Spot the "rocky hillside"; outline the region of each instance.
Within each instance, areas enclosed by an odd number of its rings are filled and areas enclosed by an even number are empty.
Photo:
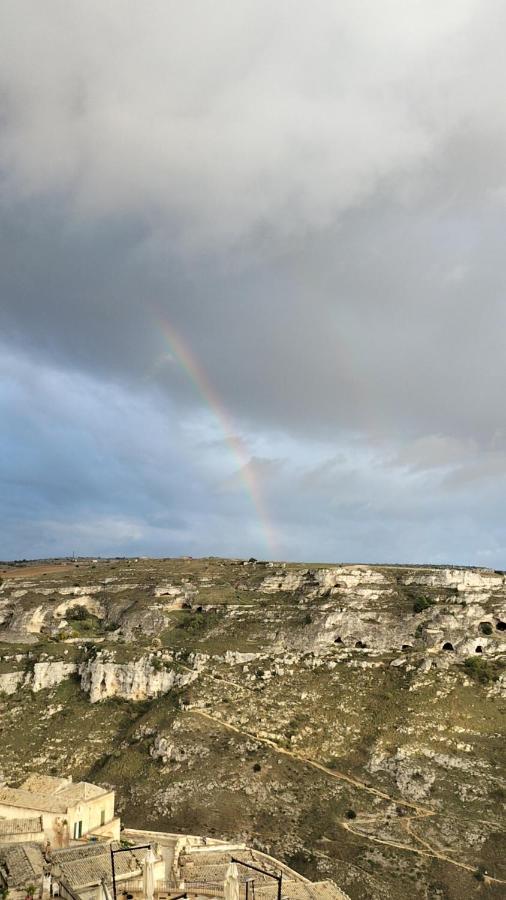
[[[214,559],[92,561],[0,570],[0,733],[3,776],[13,784],[32,768],[94,780],[116,787],[123,820],[131,826],[188,831],[244,841],[282,858],[312,879],[333,878],[353,898],[446,898],[464,900],[479,891],[492,898],[506,896],[504,825],[504,738],[506,627],[506,574],[487,570],[419,567],[309,566]]]

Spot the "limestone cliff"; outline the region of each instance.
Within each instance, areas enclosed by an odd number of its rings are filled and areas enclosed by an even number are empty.
[[[178,671],[176,666],[171,663],[170,658],[162,660],[158,657],[146,656],[120,664],[105,654],[100,653],[93,659],[87,661],[80,666],[81,684],[82,689],[89,694],[90,702],[94,703],[110,697],[118,697],[125,700],[138,701],[153,698],[189,684],[198,677],[198,673],[186,670]]]

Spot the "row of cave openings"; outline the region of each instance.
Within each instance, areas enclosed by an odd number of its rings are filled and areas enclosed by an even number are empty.
[[[453,644],[449,641],[445,641],[442,646],[442,650],[452,652],[456,651]],[[496,624],[496,630],[500,632],[506,631],[506,622],[499,620]],[[354,645],[355,648],[360,649],[367,649],[367,644],[361,640],[357,640]],[[344,642],[340,636],[337,636],[334,641],[337,645],[345,646]],[[407,651],[412,649],[413,644],[403,644],[401,648],[402,651]],[[481,645],[477,645],[475,649],[475,653],[483,653],[483,648]],[[488,625],[491,623],[480,623],[480,628],[484,625]]]

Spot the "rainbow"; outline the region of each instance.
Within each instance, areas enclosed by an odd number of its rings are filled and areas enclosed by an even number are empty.
[[[251,465],[250,455],[244,442],[238,435],[234,428],[229,415],[221,399],[210,382],[204,370],[195,357],[188,346],[172,325],[165,319],[157,322],[172,357],[176,360],[191,382],[199,395],[218,421],[228,446],[239,467],[239,473],[247,494],[250,499],[262,529],[270,554],[275,558],[277,542],[260,486]]]

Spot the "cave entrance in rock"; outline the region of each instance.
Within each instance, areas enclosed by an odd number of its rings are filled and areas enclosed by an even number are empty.
[[[506,629],[506,623],[503,621],[499,620],[496,625],[496,629],[499,631],[505,631]]]
[[[408,651],[414,648],[411,646],[413,645],[405,643],[407,644],[403,644],[401,648],[402,651]]]
[[[355,644],[355,648],[361,649],[365,649],[367,645],[363,642],[361,640],[357,640]]]
[[[454,651],[454,647],[452,643],[448,641],[443,644],[442,649],[446,651]]]
[[[343,645],[342,637],[338,636],[334,639],[334,643]]]
[[[478,645],[475,649],[475,653],[483,653],[483,651],[482,646]]]

